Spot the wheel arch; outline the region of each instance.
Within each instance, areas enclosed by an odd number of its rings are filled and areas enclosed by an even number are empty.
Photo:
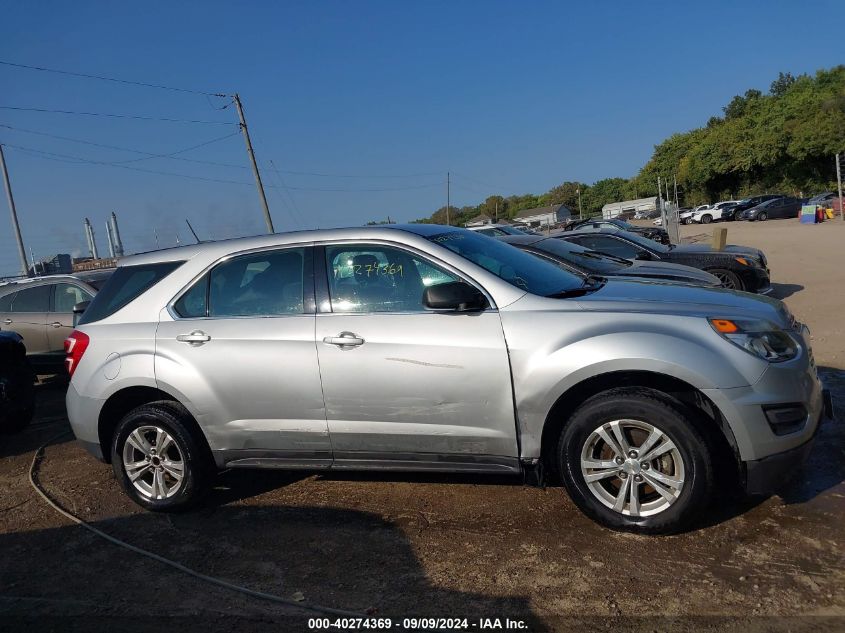
[[[177,404],[183,408],[186,414],[185,421],[196,439],[207,453],[210,463],[213,463],[212,454],[207,438],[195,418],[188,409],[177,397],[159,388],[147,386],[129,386],[115,392],[107,399],[100,411],[98,419],[98,436],[104,459],[107,463],[111,463],[111,445],[117,425],[123,417],[133,409],[143,405],[159,401],[167,401]]]
[[[710,443],[717,460],[716,467],[728,477],[735,478],[740,475],[741,463],[738,445],[729,424],[716,405],[700,390],[680,378],[650,371],[640,371],[623,370],[594,375],[572,386],[559,396],[549,411],[544,422],[541,438],[541,459],[550,473],[555,471],[553,454],[559,437],[572,412],[589,398],[608,390],[621,387],[639,388],[660,393],[690,413]],[[731,468],[725,469],[718,468],[726,465]]]

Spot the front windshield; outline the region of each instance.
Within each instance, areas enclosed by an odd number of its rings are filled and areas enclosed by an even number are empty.
[[[635,233],[625,233],[625,239],[650,250],[661,253],[665,253],[669,251],[670,247]]]
[[[504,242],[469,231],[454,230],[427,237],[428,240],[449,250],[482,267],[507,282],[529,293],[544,296],[583,287],[584,279],[560,268],[552,263],[538,258]]]
[[[596,252],[571,242],[554,238],[549,238],[530,244],[534,248],[549,253],[575,266],[579,269],[589,274],[605,275],[612,274],[632,265],[630,261]]]

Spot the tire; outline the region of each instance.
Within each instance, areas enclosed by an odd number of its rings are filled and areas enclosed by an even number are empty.
[[[704,224],[708,224],[712,222],[712,217],[710,214],[706,214],[701,217],[700,223]]]
[[[741,279],[733,272],[726,269],[720,269],[709,269],[705,271],[717,276],[722,283],[722,287],[734,290],[745,290],[745,287]]]
[[[768,217],[766,212],[760,212],[757,216],[756,220],[757,219],[759,221],[766,221]]]
[[[565,486],[576,505],[589,517],[610,529],[651,534],[675,533],[686,527],[694,517],[701,515],[709,503],[714,481],[714,470],[710,449],[683,406],[657,391],[641,388],[620,388],[603,392],[587,400],[573,414],[564,427],[557,450],[558,466]],[[642,463],[635,451],[646,444],[648,453],[659,452],[654,459]],[[614,426],[621,431],[628,448],[620,445]],[[620,466],[621,451],[628,453]],[[603,466],[590,469],[587,463]],[[588,484],[587,477],[595,478]]]
[[[129,412],[118,424],[112,444],[111,458],[115,475],[130,498],[145,509],[156,511],[170,511],[188,508],[200,500],[208,490],[213,466],[203,439],[196,437],[190,414],[182,405],[169,401],[157,401],[140,406]],[[167,444],[163,459],[160,450],[160,444]],[[137,468],[127,467],[126,463],[137,464]],[[136,475],[134,482],[128,471]],[[181,466],[181,479],[177,478]]]
[[[29,425],[34,416],[35,406],[35,375],[27,361],[24,359],[15,366],[4,369],[0,374],[0,433],[14,433],[22,430]]]

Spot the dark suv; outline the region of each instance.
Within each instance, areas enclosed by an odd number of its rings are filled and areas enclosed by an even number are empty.
[[[725,211],[722,216],[722,220],[734,220],[739,219],[740,214],[744,211],[752,208],[766,201],[784,197],[784,196],[777,194],[766,194],[764,195],[759,195],[743,199],[737,204],[729,210]]]

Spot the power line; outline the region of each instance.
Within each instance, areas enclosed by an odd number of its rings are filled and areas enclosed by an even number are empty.
[[[438,176],[441,172],[426,172],[413,174],[395,175],[375,175],[349,174],[340,174],[313,172],[296,171],[288,170],[277,170],[283,173],[293,175],[316,176],[321,177],[344,178],[373,179],[390,178],[395,178],[399,179],[406,178],[412,178],[428,176]]]
[[[0,106],[0,109],[5,110],[60,114],[128,119],[165,122],[178,123],[224,125],[239,125],[235,122],[219,121],[197,120],[183,119],[160,117],[151,117],[136,115],[74,111],[28,107]]]
[[[0,128],[4,128],[15,131],[71,142],[92,146],[144,155],[143,158],[131,159],[127,161],[109,161],[113,164],[133,162],[155,158],[172,158],[180,160],[187,160],[191,162],[200,162],[207,163],[211,161],[204,161],[180,158],[176,157],[177,154],[183,153],[230,138],[239,134],[237,131],[224,136],[209,140],[202,143],[172,152],[159,154],[135,149],[94,142],[91,141],[47,133],[8,125],[0,123]]]
[[[4,147],[9,147],[40,156],[46,159],[61,162],[69,162],[75,164],[89,164],[114,167],[145,173],[170,176],[224,184],[249,185],[253,184],[247,182],[213,178],[135,167],[119,163],[95,160],[83,157],[52,152],[11,144],[3,143]],[[432,183],[430,184],[385,188],[360,188],[356,189],[336,188],[286,187],[287,189],[304,191],[325,192],[336,192],[355,193],[399,191],[421,189],[439,186],[442,183]]]
[[[77,72],[42,67],[23,64],[0,60],[0,65],[8,66],[18,68],[58,74],[90,79],[94,79],[111,82],[153,88],[171,91],[198,94],[217,97],[226,97],[229,95],[196,90],[135,81]]]

